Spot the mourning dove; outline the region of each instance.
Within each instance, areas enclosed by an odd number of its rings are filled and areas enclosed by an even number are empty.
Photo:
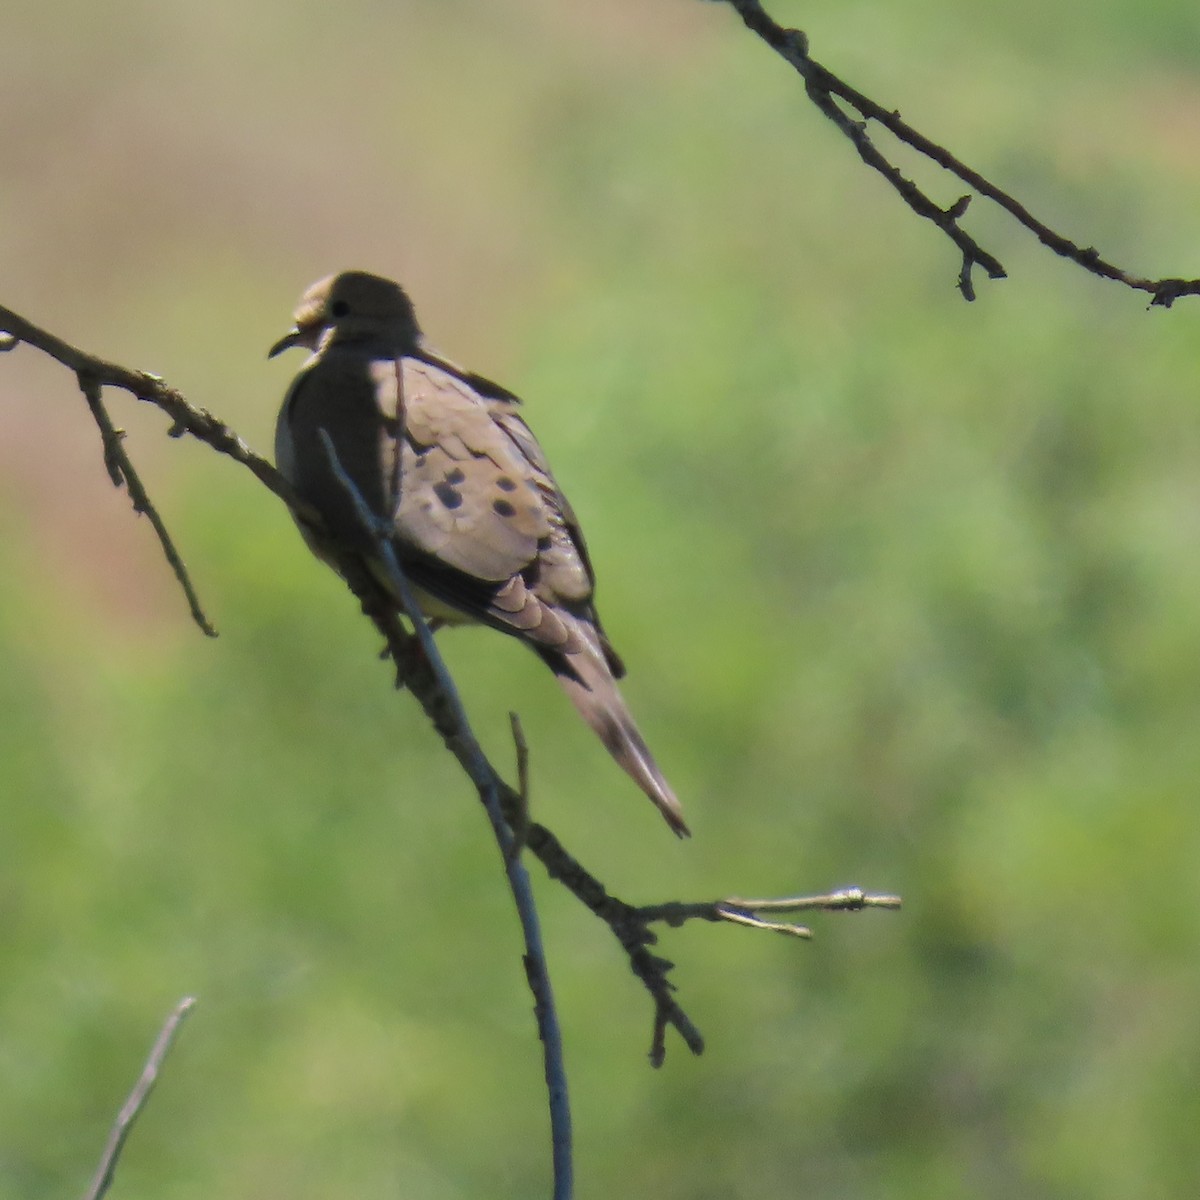
[[[334,473],[322,431],[330,439],[338,462],[372,511],[393,523],[395,552],[426,616],[436,626],[480,622],[522,640],[549,666],[583,718],[681,837],[689,834],[677,798],[661,774],[616,685],[625,670],[603,631],[593,603],[594,576],[582,532],[533,435],[519,414],[517,397],[498,385],[453,364],[425,346],[410,300],[397,283],[352,270],[317,282],[306,291],[294,315],[296,325],[270,350],[270,357],[297,345],[314,351],[288,390],[276,426],[276,457],[280,472],[317,512],[340,549],[360,553],[368,565],[379,558],[378,545],[357,514],[353,498]],[[300,525],[317,556],[330,559],[319,535]],[[387,588],[386,574],[376,568],[376,577]]]

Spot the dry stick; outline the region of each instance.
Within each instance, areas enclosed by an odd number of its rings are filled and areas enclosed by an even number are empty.
[[[570,854],[550,829],[529,819],[525,800],[501,778],[487,759],[471,766],[452,715],[447,711],[443,695],[424,656],[413,651],[413,638],[402,629],[394,613],[394,602],[378,593],[378,586],[351,556],[342,556],[338,568],[386,640],[387,652],[396,665],[398,683],[402,682],[422,706],[435,729],[469,775],[475,767],[486,767],[511,830],[525,828],[525,844],[542,863],[549,877],[563,884],[588,910],[606,923],[625,951],[631,968],[654,1002],[654,1035],[650,1056],[651,1065],[660,1067],[666,1055],[662,1037],[667,1027],[673,1027],[694,1054],[701,1054],[705,1043],[695,1024],[674,998],[674,986],[667,977],[674,964],[649,950],[658,940],[651,924],[663,918],[652,908],[643,910],[609,894],[604,885]],[[699,915],[707,906],[681,906],[688,910],[678,923]]]
[[[205,614],[186,568],[161,517],[150,500],[138,475],[123,447],[124,431],[114,426],[103,404],[101,386],[93,376],[80,370],[77,379],[102,438],[105,465],[112,483],[119,488],[124,485],[136,513],[146,515],[154,529],[165,557],[184,593],[193,619],[206,636],[217,637],[217,631]]]
[[[107,1193],[126,1141],[135,1121],[145,1106],[157,1080],[159,1072],[183,1021],[197,1003],[194,997],[185,997],[168,1016],[157,1037],[140,1077],[119,1113],[92,1181],[83,1200],[100,1200]]]
[[[649,950],[658,940],[652,924],[666,918],[663,907],[641,909],[609,894],[603,884],[570,854],[551,830],[537,822],[527,821],[526,845],[542,863],[549,877],[561,883],[584,906],[607,924],[627,955],[631,969],[654,1001],[654,1036],[650,1057],[653,1066],[661,1065],[666,1050],[661,1037],[670,1025],[694,1054],[701,1053],[705,1044],[699,1030],[674,998],[674,986],[667,977],[674,964]],[[0,353],[23,341],[76,373],[124,390],[162,410],[172,419],[171,436],[189,434],[249,469],[262,484],[287,504],[298,519],[320,531],[320,514],[303,501],[270,462],[254,453],[234,431],[206,410],[196,408],[157,376],[128,369],[77,349],[0,305]],[[352,557],[338,562],[343,577],[383,636],[397,672],[397,685],[408,687],[451,752],[466,769],[466,755],[431,668],[396,618],[393,604]],[[520,794],[509,787],[490,764],[486,764],[501,804],[512,828],[521,827],[523,806]],[[684,906],[682,919],[713,919],[704,915],[712,905]]]
[[[524,849],[528,838],[530,815],[529,749],[519,716],[514,710],[509,715],[515,750],[518,785],[519,808],[515,814],[506,814],[513,833],[513,841],[509,852],[518,856]]]
[[[654,921],[660,920],[673,927],[679,926],[689,919],[700,919],[712,922],[727,922],[804,938],[812,938],[812,931],[806,926],[766,919],[758,914],[817,910],[832,911],[860,911],[866,908],[900,909],[903,904],[899,896],[866,894],[861,888],[851,887],[824,895],[762,899],[746,899],[734,897],[709,902],[693,903],[672,902],[653,906],[643,906],[638,910],[644,919]]]
[[[374,515],[361,494],[342,467],[329,434],[322,428],[319,433],[331,466],[339,483],[352,500],[360,524],[374,537],[379,561],[393,594],[399,597],[425,658],[437,680],[443,706],[456,728],[456,740],[463,750],[462,761],[483,802],[504,861],[506,875],[516,905],[525,942],[524,965],[528,984],[534,997],[534,1012],[543,1049],[544,1073],[549,1096],[555,1200],[568,1200],[573,1194],[572,1134],[568,1087],[561,1033],[540,931],[540,923],[529,877],[521,860],[516,838],[502,810],[497,777],[470,727],[463,703],[399,562],[392,542],[393,524]],[[514,719],[514,734],[519,730],[519,722]]]
[[[947,208],[940,207],[895,167],[872,143],[864,122],[875,121],[923,156],[949,172],[1004,209],[1054,253],[1073,262],[1093,274],[1151,294],[1151,306],[1170,307],[1180,296],[1200,294],[1200,280],[1171,277],[1154,280],[1128,273],[1102,258],[1094,247],[1081,247],[1037,219],[1025,206],[945,149],[907,124],[896,110],[884,108],[834,75],[808,54],[808,39],[802,31],[782,27],[763,10],[760,0],[726,0],[738,13],[745,25],[761,38],[802,76],[810,100],[851,140],[863,161],[883,175],[914,212],[935,224],[954,242],[962,256],[958,287],[966,300],[975,299],[971,275],[974,265],[983,266],[991,279],[1005,278],[1004,267],[959,226],[958,220],[965,214],[970,197],[965,195]],[[834,100],[835,95],[857,112],[864,120],[852,120]]]
[[[178,438],[187,432],[248,468],[260,482],[302,516],[313,512],[268,461],[252,451],[236,433],[207,410],[192,406],[181,393],[167,385],[162,378],[151,373],[132,370],[80,350],[0,304],[0,329],[8,334],[11,344],[24,343],[41,351],[72,371],[77,377],[81,374],[92,379],[102,387],[115,387],[157,407],[172,419],[169,436]]]
[[[231,429],[206,410],[196,408],[158,376],[129,369],[81,351],[0,304],[0,330],[4,334],[0,350],[10,351],[22,342],[41,351],[73,372],[102,431],[106,467],[115,483],[114,465],[118,466],[137,510],[145,512],[150,518],[172,569],[181,583],[194,619],[207,636],[215,636],[215,630],[202,611],[181,558],[165,536],[165,528],[119,443],[120,435],[92,401],[104,387],[117,387],[159,408],[173,420],[168,436],[179,437],[187,432],[248,468],[267,487],[302,515],[310,511],[268,461],[255,454]]]

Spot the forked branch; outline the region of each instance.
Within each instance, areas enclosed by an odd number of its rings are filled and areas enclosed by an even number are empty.
[[[608,926],[627,954],[631,969],[652,998],[654,1013],[650,1057],[656,1067],[664,1060],[666,1029],[674,1028],[694,1054],[703,1051],[703,1036],[675,998],[668,975],[674,964],[650,951],[657,941],[654,923],[677,925],[694,918],[806,935],[807,931],[759,916],[760,912],[818,908],[896,907],[896,898],[867,896],[856,889],[838,896],[778,901],[729,901],[637,907],[615,897],[564,847],[552,831],[529,817],[528,750],[515,717],[513,723],[520,788],[512,788],[484,755],[471,730],[458,693],[408,587],[392,545],[334,460],[343,482],[359,505],[364,524],[378,532],[378,550],[388,578],[390,596],[356,556],[347,555],[338,563],[346,582],[384,637],[398,683],[414,695],[477,790],[491,820],[526,936],[525,963],[545,1052],[546,1073],[554,1130],[556,1197],[571,1195],[570,1124],[560,1038],[529,882],[520,857],[525,847],[541,861],[547,872]],[[245,466],[304,522],[319,529],[320,517],[300,500],[271,464],[253,452],[234,431],[209,412],[195,407],[157,376],[130,370],[83,352],[0,305],[0,351],[25,343],[55,359],[74,374],[101,432],[104,462],[110,478],[128,488],[136,510],[150,515],[164,551],[186,594],[194,619],[207,634],[212,631],[161,518],[151,504],[103,403],[103,388],[112,386],[160,408],[171,420],[169,436],[190,435]],[[145,1085],[119,1126],[120,1137],[100,1186],[105,1189],[121,1145],[148,1092],[171,1037],[190,1004],[182,1005],[147,1067]],[[399,595],[414,632],[405,629],[390,595]]]
[[[971,200],[970,194],[959,196],[950,206],[940,206],[901,172],[874,143],[867,124],[872,121],[917,152],[1008,212],[1017,222],[1057,255],[1069,260],[1093,274],[1150,294],[1150,306],[1170,307],[1180,296],[1200,294],[1200,279],[1169,278],[1151,279],[1126,271],[1102,257],[1093,246],[1084,247],[1056,232],[1015,198],[903,120],[896,109],[884,107],[846,83],[810,56],[807,36],[801,31],[780,26],[764,9],[760,0],[723,0],[736,10],[744,24],[800,74],[810,101],[849,139],[864,162],[882,175],[914,213],[935,225],[953,242],[962,257],[957,286],[966,301],[974,300],[973,268],[980,266],[992,280],[1007,277],[1003,265],[959,224]]]

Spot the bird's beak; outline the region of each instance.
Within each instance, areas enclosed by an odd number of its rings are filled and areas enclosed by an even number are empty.
[[[294,327],[271,347],[267,355],[268,360],[293,347],[305,344],[305,339],[309,336],[311,331],[302,329],[298,326]]]

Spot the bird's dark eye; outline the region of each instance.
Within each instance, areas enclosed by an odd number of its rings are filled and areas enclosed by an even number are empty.
[[[346,316],[350,311],[350,306],[343,300],[334,300],[330,306],[330,314],[335,318],[340,318]]]

